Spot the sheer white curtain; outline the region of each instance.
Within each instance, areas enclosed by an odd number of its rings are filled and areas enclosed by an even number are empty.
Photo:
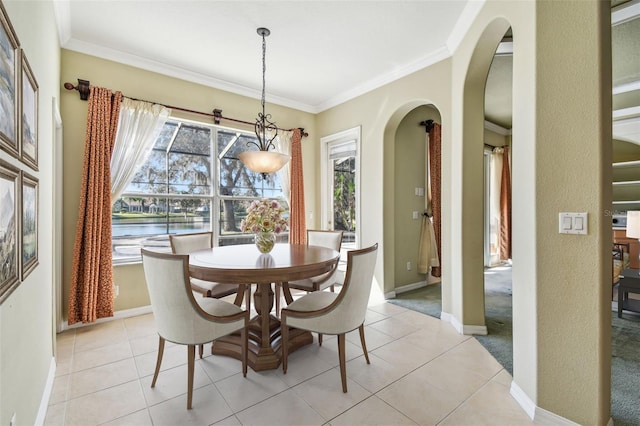
[[[498,248],[501,223],[500,206],[500,194],[502,182],[503,154],[504,150],[501,148],[494,148],[490,156],[490,191],[489,198],[490,202],[489,209],[490,230],[491,262],[492,265],[497,264],[499,260],[499,252]]]
[[[283,193],[288,204],[290,205],[291,167],[291,160],[285,164],[285,166],[277,172],[282,186]],[[278,152],[291,156],[291,150],[293,134],[293,131],[281,131],[275,141],[275,147]]]
[[[147,159],[157,138],[170,114],[171,110],[163,106],[135,100],[123,98],[120,111],[115,143],[111,159],[111,197],[112,203],[116,201],[130,182],[137,170]]]

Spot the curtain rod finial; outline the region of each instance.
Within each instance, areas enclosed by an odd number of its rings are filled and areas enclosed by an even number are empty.
[[[63,85],[65,89],[70,90],[78,90],[80,95],[80,99],[85,101],[88,100],[90,89],[90,83],[88,80],[78,79],[78,84],[79,85],[75,86],[71,83],[67,82]]]
[[[418,124],[421,126],[424,126],[426,129],[427,134],[433,128],[434,120],[432,119],[427,119],[429,120],[422,121]]]
[[[222,117],[222,110],[220,109],[214,109],[213,111],[214,119],[214,123],[217,125],[219,125]]]

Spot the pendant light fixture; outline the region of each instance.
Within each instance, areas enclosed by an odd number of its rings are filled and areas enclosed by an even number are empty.
[[[246,167],[255,172],[261,173],[263,177],[270,173],[278,171],[289,161],[290,157],[275,150],[274,140],[277,136],[278,129],[275,123],[271,121],[271,114],[265,114],[265,103],[266,43],[265,38],[270,35],[270,30],[266,28],[257,28],[257,32],[262,38],[262,90],[261,101],[262,111],[259,113],[255,123],[255,132],[258,142],[247,142],[256,146],[259,150],[245,151],[239,154],[239,159],[244,163]],[[270,151],[272,147],[274,150]]]

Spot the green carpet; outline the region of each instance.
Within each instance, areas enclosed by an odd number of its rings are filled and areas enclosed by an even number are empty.
[[[624,313],[622,319],[617,318],[617,312],[612,312],[612,416],[615,426],[640,426],[640,316],[632,314]],[[490,268],[485,271],[485,311],[488,336],[474,336],[509,373],[513,375],[511,273],[509,267]],[[401,294],[388,302],[438,318],[441,314],[441,284],[434,284]]]

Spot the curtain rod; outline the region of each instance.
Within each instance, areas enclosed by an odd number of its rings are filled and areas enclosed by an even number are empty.
[[[248,125],[253,126],[256,124],[254,123],[242,120],[222,116],[222,109],[214,109],[212,114],[199,111],[164,104],[156,102],[133,98],[126,96],[130,99],[137,101],[141,101],[161,105],[168,108],[181,111],[205,116],[209,117],[213,117],[215,124],[220,124],[220,120],[225,120]],[[78,90],[81,100],[88,100],[90,83],[88,80],[78,79],[78,85],[74,87],[73,83],[65,82],[63,87],[68,90]],[[304,130],[304,128],[297,128],[300,130],[302,137],[306,137],[309,135]],[[277,130],[291,131],[295,129],[283,129],[278,127]]]

